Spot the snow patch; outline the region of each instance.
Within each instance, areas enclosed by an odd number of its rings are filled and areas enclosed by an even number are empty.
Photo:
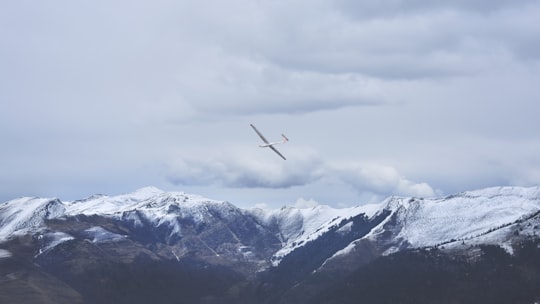
[[[74,237],[68,234],[61,232],[49,232],[39,236],[38,239],[43,240],[44,244],[42,248],[40,250],[38,255],[48,251],[59,245],[64,242],[69,241],[74,239]]]
[[[12,256],[12,253],[9,251],[4,249],[0,249],[0,259],[4,258],[8,258]]]
[[[337,251],[329,260],[333,259],[335,257],[343,256],[347,255],[353,251],[355,249],[356,245],[356,241],[353,241],[347,246],[341,250]],[[325,262],[326,264],[326,261]]]
[[[126,238],[126,236],[113,233],[101,227],[96,226],[91,228],[87,229],[84,231],[87,237],[92,238],[91,242],[95,243],[99,243],[116,241],[121,240]]]
[[[346,234],[352,231],[353,222],[350,222],[345,225],[339,228],[336,232],[342,234]]]

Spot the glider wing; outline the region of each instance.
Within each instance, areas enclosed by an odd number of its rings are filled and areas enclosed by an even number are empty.
[[[275,148],[273,147],[275,146],[268,146],[276,153],[284,160],[286,160],[286,158]]]
[[[250,125],[262,140],[267,144],[269,144],[268,140],[263,136],[253,124],[250,124]]]

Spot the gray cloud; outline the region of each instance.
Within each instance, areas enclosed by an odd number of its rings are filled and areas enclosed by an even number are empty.
[[[473,4],[464,3],[450,4],[441,1],[431,4],[425,1],[409,3],[404,1],[371,2],[355,1],[360,8],[353,8],[327,5],[321,2],[315,2],[304,13],[307,18],[291,18],[288,7],[275,5],[265,19],[269,24],[257,24],[264,35],[252,38],[250,50],[256,50],[259,56],[284,68],[332,73],[355,73],[385,79],[404,79],[466,75],[489,69],[495,63],[511,60],[515,57],[520,60],[527,58],[523,49],[530,50],[538,32],[537,27],[530,23],[538,13],[538,4],[532,1],[509,5],[509,2],[491,3],[484,2]],[[366,5],[380,7],[381,11],[391,11],[393,7],[401,13],[374,19],[351,19],[344,17],[348,13],[364,12],[374,17],[378,13],[365,8]],[[483,7],[492,5],[495,9],[489,14],[476,14],[483,11]],[[459,10],[447,10],[445,6],[461,8]],[[521,19],[524,14],[531,17]]]
[[[507,2],[461,1],[456,3],[415,1],[359,2],[355,4],[330,5],[321,1],[296,1],[285,3],[272,1],[223,3],[158,1],[150,7],[141,2],[126,2],[121,5],[98,1],[92,4],[56,6],[49,3],[30,5],[14,4],[5,8],[0,55],[6,58],[0,84],[4,97],[18,105],[17,113],[22,111],[54,114],[55,109],[61,108],[71,114],[61,117],[76,116],[83,119],[105,115],[121,115],[128,107],[134,120],[150,116],[162,119],[184,119],[213,112],[246,115],[261,113],[304,113],[352,106],[381,105],[395,102],[397,98],[386,93],[394,80],[471,75],[517,59],[537,60],[538,48],[534,38],[540,34],[533,21],[540,8],[530,1],[516,3],[511,6]],[[358,20],[346,18],[343,12],[362,12],[374,16],[378,11],[394,11],[402,13],[375,20]],[[493,6],[493,13],[481,16],[444,10],[446,6],[478,12]],[[248,12],[240,16],[236,14],[239,7]],[[32,89],[23,90],[22,84]]]
[[[301,159],[293,164],[289,165],[277,162],[268,162],[258,161],[253,158],[240,157],[237,155],[229,155],[221,157],[217,157],[210,159],[177,159],[171,165],[170,179],[173,183],[189,185],[218,185],[227,187],[242,188],[286,188],[308,184],[318,180],[322,176],[320,160],[310,157]]]
[[[519,3],[503,0],[497,0],[493,1],[485,0],[466,0],[450,1],[438,0],[432,1],[412,0],[384,0],[380,1],[374,0],[361,1],[347,0],[339,0],[335,2],[345,14],[359,18],[386,18],[397,15],[416,13],[429,13],[435,11],[448,10],[481,14],[486,15],[502,10],[509,9],[513,9],[517,6],[522,7],[537,4],[535,0],[520,1]]]
[[[436,194],[435,190],[426,183],[417,183],[404,178],[394,167],[372,163],[360,163],[356,162],[342,163],[331,163],[325,162],[315,155],[311,155],[292,162],[264,162],[253,159],[246,161],[245,158],[237,159],[231,157],[200,160],[177,159],[171,166],[169,178],[173,183],[181,185],[216,185],[235,188],[286,188],[300,186],[304,186],[322,181],[329,183],[337,182],[347,185],[359,193],[373,193],[379,195],[384,195],[388,193],[393,193],[399,195],[430,197]],[[300,156],[300,152],[292,155]]]

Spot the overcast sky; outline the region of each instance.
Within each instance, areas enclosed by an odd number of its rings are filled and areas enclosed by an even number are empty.
[[[340,207],[377,202],[391,195],[432,197],[491,186],[531,186],[540,185],[540,1],[468,0],[449,1],[429,0],[344,0],[122,1],[20,1],[0,1],[0,202],[22,196],[58,197],[63,200],[81,199],[97,193],[116,195],[152,185],[167,191],[183,191],[230,202],[242,207],[324,204]],[[277,147],[287,158],[285,162],[270,150],[259,148],[260,140],[249,126],[253,122],[269,140],[278,140],[284,132],[291,142]]]

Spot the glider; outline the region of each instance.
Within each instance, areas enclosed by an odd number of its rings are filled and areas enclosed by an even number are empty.
[[[273,146],[277,144],[282,144],[288,142],[288,138],[283,134],[282,135],[283,140],[279,142],[269,142],[258,130],[253,124],[250,124],[250,125],[253,129],[263,141],[266,144],[262,145],[259,145],[259,147],[263,148],[267,147],[271,149],[277,154],[284,160],[286,160],[286,158]]]

